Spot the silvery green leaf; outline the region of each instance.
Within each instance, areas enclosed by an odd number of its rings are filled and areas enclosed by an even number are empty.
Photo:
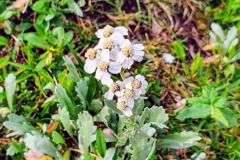
[[[236,61],[240,59],[240,52],[238,52],[231,60],[230,62],[232,62]]]
[[[231,42],[230,41],[226,39],[223,43],[222,45],[224,54],[226,54],[229,48]]]
[[[212,23],[211,26],[212,31],[220,38],[222,42],[224,41],[225,37],[224,32],[222,28],[219,24],[215,23]]]
[[[148,140],[148,138],[142,134],[139,134],[131,138],[130,139],[130,144],[132,149],[131,158],[133,160],[146,160],[146,159],[150,153],[152,149],[154,140]]]
[[[38,130],[29,123],[26,118],[25,118],[21,116],[19,116],[15,114],[12,114],[8,115],[8,121],[5,121],[3,124],[5,127],[9,129],[15,131],[7,135],[7,137],[18,135],[23,135],[27,133],[30,133],[32,131],[37,131],[38,133]]]
[[[102,109],[102,101],[99,100],[101,99],[93,99],[90,104],[89,109],[92,110],[97,113],[98,112]]]
[[[52,82],[50,82],[46,84],[43,88],[43,90],[48,90],[46,89],[53,91],[54,93],[55,88],[55,84]]]
[[[187,148],[197,144],[197,141],[201,139],[198,135],[198,133],[189,131],[189,132],[184,131],[180,133],[176,133],[166,136],[162,136],[160,140],[160,141],[157,142],[157,147],[162,148],[171,148],[176,149]]]
[[[99,121],[104,123],[107,124],[110,117],[109,110],[109,108],[105,106],[104,106],[100,112],[95,116],[97,117],[94,117],[94,121]]]
[[[16,81],[15,83],[16,77],[14,76],[15,75],[11,73],[10,75],[9,73],[5,80],[5,88],[6,94],[8,105],[12,112],[14,110],[13,105],[13,97],[15,92],[16,86]]]
[[[57,148],[48,140],[50,139],[36,132],[32,132],[31,134],[29,133],[26,134],[24,138],[24,142],[27,148],[34,150],[36,150],[40,152],[55,158],[59,157],[58,156],[57,154],[58,152]]]
[[[116,148],[112,148],[114,147],[107,149],[106,154],[105,152],[104,160],[112,160],[116,151]]]
[[[217,39],[215,34],[211,31],[209,34],[212,42],[213,42],[213,43],[215,47],[219,45],[218,44]]]
[[[78,130],[79,149],[83,150],[85,154],[86,153],[88,152],[88,148],[91,144],[91,140],[92,136],[96,130],[97,128],[93,123],[92,117],[87,111],[83,111],[83,113],[79,113],[77,123],[79,131]]]
[[[66,90],[62,87],[63,86],[59,84],[59,85],[55,87],[55,95],[56,99],[59,103],[59,106],[62,108],[66,108],[67,110],[68,112],[69,110],[70,115],[75,115],[74,109],[76,106],[73,101],[69,98],[67,93]]]
[[[86,101],[88,90],[88,86],[86,80],[80,80],[77,84],[76,88],[75,86],[75,90],[77,93],[77,95],[81,101],[82,104],[83,106],[85,110],[87,106],[86,105]]]
[[[156,131],[157,130],[153,128],[152,129],[151,124],[147,123],[146,125],[145,123],[143,127],[141,127],[141,131],[142,131],[149,136],[152,137]]]
[[[160,128],[166,128],[166,125],[163,124],[168,120],[168,116],[165,112],[165,110],[161,107],[154,106],[150,108],[147,108],[147,113],[148,115],[146,121],[147,123],[151,123],[151,124],[155,125]]]
[[[17,153],[22,152],[23,148],[22,150],[23,147],[21,143],[22,142],[19,142],[14,139],[13,138],[10,146],[6,151],[7,151],[6,154],[7,155],[12,156],[16,154]]]
[[[238,45],[239,41],[239,40],[240,39],[236,38],[232,41],[231,42],[231,43],[228,49],[228,51],[230,51],[235,47]]]
[[[226,39],[230,41],[230,42],[234,40],[237,36],[238,35],[237,30],[238,29],[234,26],[232,27],[231,27],[227,34],[227,38]]]
[[[75,66],[71,59],[66,55],[67,56],[63,56],[63,58],[65,62],[65,64],[70,72],[70,75],[69,73],[68,78],[72,80],[76,83],[80,81],[80,78],[77,71]]]
[[[134,115],[138,115],[142,113],[144,106],[144,99],[142,98],[138,98],[140,99],[135,100],[134,106],[132,111]]]
[[[83,17],[83,13],[81,9],[77,3],[73,0],[68,0],[68,5],[71,10],[76,14],[81,17]]]
[[[68,133],[72,138],[73,134],[73,125],[71,119],[70,121],[70,116],[68,110],[67,112],[66,108],[59,108],[58,110],[60,117],[61,122]]]

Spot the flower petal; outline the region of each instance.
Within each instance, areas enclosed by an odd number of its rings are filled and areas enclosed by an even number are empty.
[[[112,100],[114,96],[114,95],[115,94],[110,91],[109,91],[105,93],[104,97],[109,100]]]
[[[107,72],[103,72],[103,75],[101,79],[101,83],[104,85],[108,85],[106,84],[111,83],[112,79],[111,80],[111,75]]]
[[[95,34],[98,38],[102,38],[103,36],[103,29],[99,29]]]
[[[123,111],[124,115],[127,115],[125,116],[129,117],[133,115],[132,113],[132,110],[128,107],[126,107]]]
[[[98,81],[99,80],[103,77],[103,73],[105,73],[99,70],[101,69],[97,69],[96,72],[95,77]]]
[[[115,27],[114,30],[115,31],[121,33],[123,35],[128,35],[128,29],[126,27],[120,26],[119,27]]]
[[[85,66],[84,64],[84,69],[87,73],[91,74],[95,71],[97,67],[97,63],[96,60],[94,60],[86,59]]]
[[[114,62],[110,62],[109,65],[109,69],[108,69],[110,73],[116,74],[120,73],[121,69],[121,65],[118,63]]]

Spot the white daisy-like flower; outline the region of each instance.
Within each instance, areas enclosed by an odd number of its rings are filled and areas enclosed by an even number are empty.
[[[135,76],[135,79],[134,77],[130,77],[124,80],[124,85],[125,83],[126,88],[132,89],[134,92],[134,99],[135,99],[139,98],[141,94],[145,94],[146,92],[145,90],[148,84],[148,83],[145,79],[145,77],[139,74],[140,75]]]
[[[108,53],[110,57],[110,60],[115,61],[116,61],[116,57],[120,49],[119,47],[112,39],[108,38],[101,38],[99,42],[95,48],[102,50],[108,50]]]
[[[172,54],[167,53],[163,53],[163,59],[164,59],[166,63],[173,63],[173,62],[175,58],[176,57],[172,56]]]
[[[100,60],[97,65],[97,69],[96,72],[95,77],[97,80],[101,80],[101,83],[104,85],[108,85],[106,84],[112,83],[111,74],[109,73],[116,74],[120,73],[121,69],[121,65],[118,63],[110,61],[109,57],[108,50],[102,50],[102,52],[100,54]]]
[[[138,98],[136,96],[135,98],[135,93],[133,89],[129,88],[124,88],[126,89],[122,89],[117,95],[119,100],[120,99],[121,101],[125,101],[127,107],[128,106],[132,108],[134,105],[134,99]]]
[[[84,65],[84,70],[88,73],[92,74],[96,70],[98,62],[99,62],[99,57],[98,59],[100,52],[101,51],[94,48],[89,48],[85,54],[85,57],[87,57],[86,61]]]
[[[133,107],[128,106],[126,101],[124,99],[120,98],[119,97],[117,104],[117,109],[118,109],[124,113],[124,116],[125,114],[128,118],[129,117],[133,115],[132,110]]]
[[[98,38],[100,38],[100,42],[101,40],[101,39],[105,38],[109,38],[110,39],[115,43],[121,46],[125,39],[125,38],[123,37],[128,35],[128,29],[122,26],[116,27],[115,28],[109,25],[107,25],[102,29],[100,29],[95,33]]]
[[[118,81],[114,82],[112,80],[112,82],[107,84],[107,85],[109,88],[109,90],[105,93],[104,97],[107,99],[112,100],[115,94],[118,98],[120,95],[120,90],[123,89],[124,86],[122,81]]]
[[[122,67],[125,68],[130,69],[134,61],[138,61],[138,62],[142,61],[144,55],[144,51],[143,51],[145,47],[141,44],[131,44],[131,43],[128,39],[126,40],[125,40],[124,44],[120,47],[121,51],[117,54],[117,59],[116,61],[122,64]]]

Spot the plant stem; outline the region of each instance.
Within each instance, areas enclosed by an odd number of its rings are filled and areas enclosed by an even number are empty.
[[[120,75],[122,79],[123,80],[127,79],[126,78],[124,74],[124,70],[123,69],[120,73]]]

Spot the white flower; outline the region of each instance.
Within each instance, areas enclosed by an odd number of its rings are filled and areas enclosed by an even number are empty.
[[[87,57],[84,67],[84,70],[88,73],[92,74],[96,70],[98,62],[99,62],[99,57],[98,59],[100,52],[100,51],[94,48],[90,48],[90,50],[89,48],[85,54],[85,57]]]
[[[115,74],[116,74],[120,73],[121,69],[121,65],[118,63],[110,61],[109,56],[109,51],[107,50],[102,50],[102,52],[100,54],[100,60],[98,64],[97,63],[97,68],[96,72],[95,77],[97,80],[101,80],[101,83],[104,85],[108,85],[106,84],[112,83],[112,81],[110,73]]]
[[[175,58],[175,57],[168,53],[163,53],[163,59],[164,59],[166,63],[173,63],[173,62]]]
[[[138,61],[138,62],[142,61],[144,54],[144,46],[141,44],[133,44],[133,46],[129,40],[125,40],[124,44],[120,47],[121,49],[117,56],[117,60],[116,61],[122,64],[123,68],[128,68],[129,70],[134,61]]]
[[[123,27],[124,26],[115,27],[115,28],[109,25],[106,26],[102,29],[100,29],[95,33],[98,38],[100,38],[100,42],[102,38],[108,38],[114,41],[114,43],[115,43],[121,46],[125,39],[124,36],[128,35],[128,31],[127,28]]]
[[[135,79],[134,77],[130,77],[124,80],[124,85],[125,83],[126,88],[132,89],[134,92],[134,99],[135,99],[139,98],[141,94],[145,94],[146,92],[145,90],[148,84],[148,83],[145,79],[145,77],[139,74],[140,75],[135,76]]]
[[[118,92],[122,89],[123,89],[124,86],[122,81],[118,81],[114,82],[112,80],[112,82],[107,84],[107,85],[109,88],[109,90],[104,94],[106,95],[104,95],[106,99],[112,100],[114,96],[115,95],[119,97],[120,96],[120,92]]]
[[[123,89],[120,91],[119,92],[117,95],[119,100],[124,101],[125,101],[126,106],[128,106],[132,108],[134,105],[134,100],[136,97],[135,98],[135,94],[134,90],[133,90],[129,88],[124,88],[126,89]]]
[[[116,61],[116,57],[120,49],[119,47],[112,39],[108,38],[101,38],[99,42],[95,48],[102,50],[108,50],[109,53],[108,53],[110,57],[111,60]]]
[[[133,105],[132,107],[128,106],[126,101],[124,99],[120,98],[119,97],[117,104],[117,109],[118,109],[124,113],[127,117],[129,117],[133,115],[132,112]]]

